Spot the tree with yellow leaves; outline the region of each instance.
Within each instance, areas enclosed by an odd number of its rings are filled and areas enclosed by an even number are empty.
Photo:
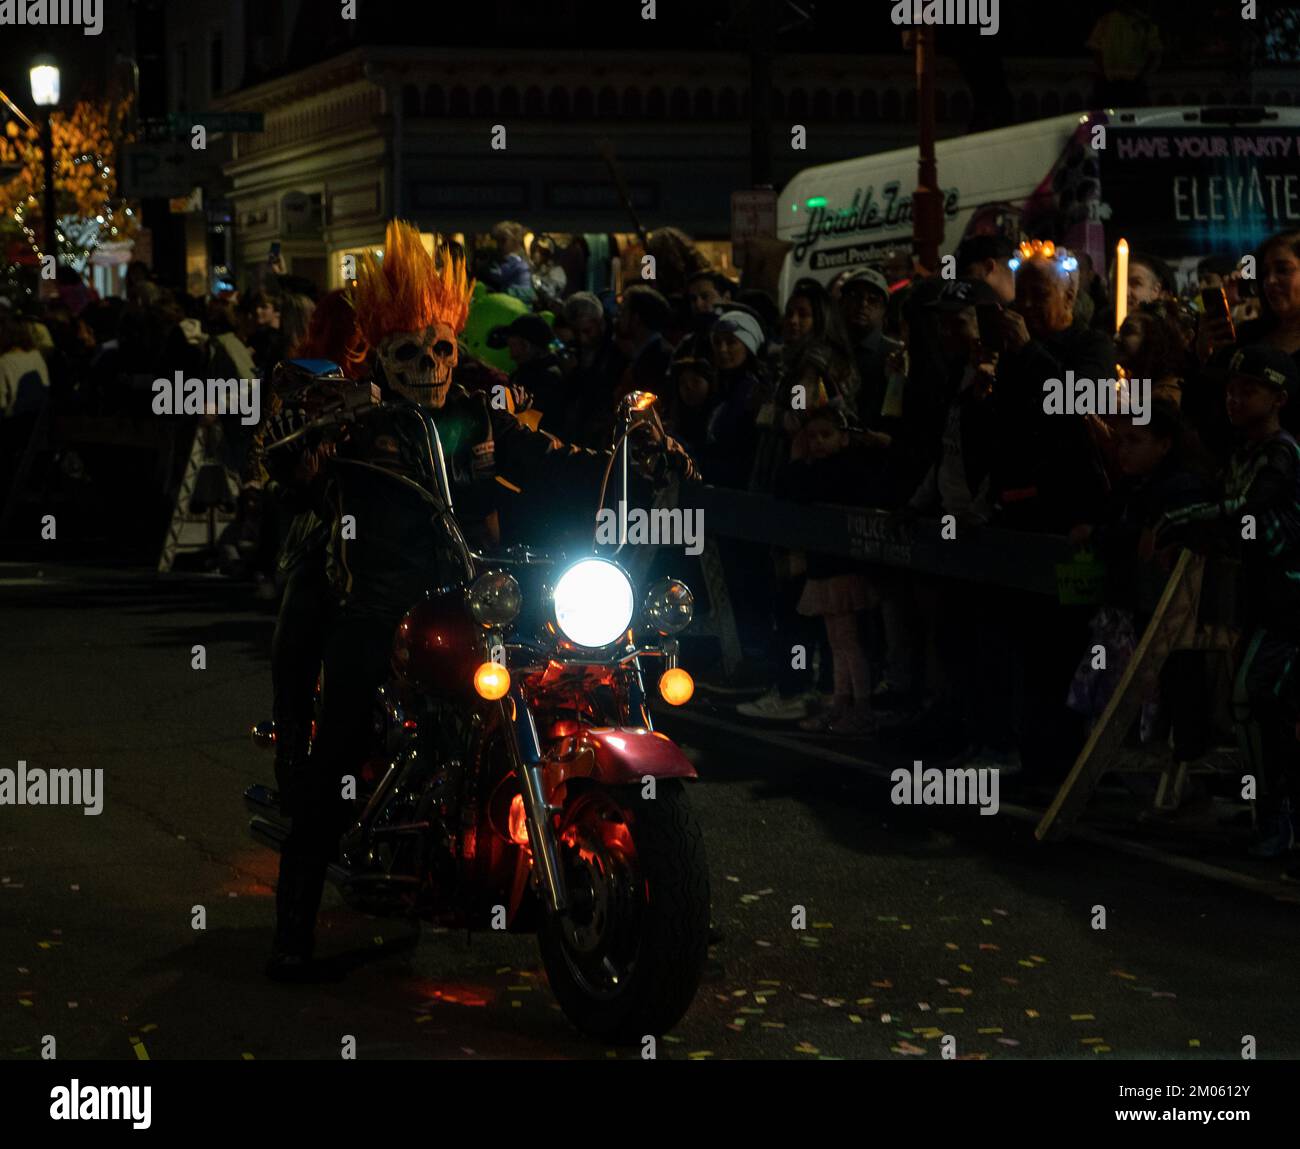
[[[132,141],[125,130],[130,98],[109,102],[78,101],[67,114],[56,112],[51,119],[58,238],[60,262],[81,271],[95,247],[104,242],[129,239],[136,229],[139,211],[118,196],[117,159],[119,146]],[[0,234],[19,232],[39,255],[44,230],[43,211],[44,157],[39,127],[9,120],[0,139],[0,165],[18,166],[19,171],[0,186]]]

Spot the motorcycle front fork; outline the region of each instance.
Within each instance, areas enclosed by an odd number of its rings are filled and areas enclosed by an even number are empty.
[[[543,778],[541,745],[532,713],[518,685],[513,685],[511,691],[499,703],[506,729],[514,735],[505,739],[515,772],[520,779],[525,816],[534,864],[534,880],[539,884],[551,911],[560,915],[568,909],[568,898],[550,816],[562,811],[547,802]]]

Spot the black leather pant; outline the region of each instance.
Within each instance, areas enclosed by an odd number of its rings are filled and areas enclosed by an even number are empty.
[[[316,741],[309,756],[295,726],[294,738],[277,744],[277,779],[282,795],[282,809],[291,816],[291,830],[282,848],[277,898],[276,950],[309,956],[328,863],[336,858],[339,837],[346,827],[347,807],[342,797],[343,777],[358,775],[371,739],[374,693],[387,677],[396,618],[352,617],[345,611],[334,615],[309,609],[310,595],[292,606],[287,591],[274,646],[283,658],[275,660],[276,696],[290,722],[302,722],[302,701],[307,698],[307,732],[310,728],[310,693],[317,666],[323,664],[320,721]]]

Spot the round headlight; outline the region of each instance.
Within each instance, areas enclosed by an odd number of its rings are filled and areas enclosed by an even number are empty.
[[[479,576],[469,588],[468,603],[470,612],[475,621],[484,626],[503,626],[513,621],[518,615],[521,608],[522,598],[520,588],[514,577],[504,572],[492,571]]]
[[[663,635],[670,636],[679,633],[689,625],[693,617],[693,594],[685,584],[675,579],[664,579],[653,585],[647,593],[643,609],[643,621]]]
[[[628,576],[616,565],[606,560],[591,558],[577,562],[562,574],[555,586],[553,598],[556,622],[563,635],[577,645],[589,648],[600,648],[613,643],[629,628],[634,612],[633,589]]]

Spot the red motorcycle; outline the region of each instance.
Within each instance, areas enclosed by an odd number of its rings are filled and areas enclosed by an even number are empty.
[[[657,689],[670,705],[688,701],[694,684],[678,661],[677,635],[692,621],[693,596],[684,582],[662,579],[638,598],[631,578],[615,558],[592,555],[574,560],[518,548],[491,558],[466,549],[476,575],[469,584],[433,589],[404,616],[394,636],[391,677],[377,698],[375,751],[359,770],[355,814],[328,874],[351,906],[371,914],[413,916],[444,926],[537,932],[542,959],[562,1010],[579,1029],[604,1041],[632,1042],[670,1030],[694,999],[706,958],[711,896],[703,843],[687,794],[697,772],[672,740],[652,728],[644,677],[648,660],[662,660]],[[278,850],[289,832],[275,790],[256,784],[245,792],[253,838]],[[637,393],[625,399],[604,488],[620,456],[624,505],[628,495],[629,432],[653,416],[653,395]],[[448,507],[452,498],[433,421],[429,443]],[[253,728],[256,744],[273,746],[273,723]]]

